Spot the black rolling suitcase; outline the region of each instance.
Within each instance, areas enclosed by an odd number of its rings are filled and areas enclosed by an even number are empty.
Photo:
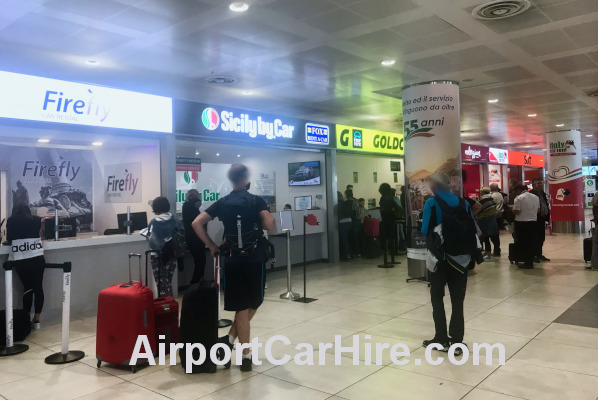
[[[524,262],[523,257],[520,247],[515,243],[510,243],[509,246],[509,251],[508,258],[511,264],[516,264],[520,262]]]
[[[584,260],[586,263],[591,261],[593,236],[595,228],[594,227],[594,222],[593,218],[590,222],[591,226],[588,232],[589,236],[589,237],[583,239],[583,252]]]
[[[381,245],[379,238],[375,237],[365,236],[363,240],[363,249],[362,253],[364,258],[372,259],[381,257],[382,253]]]
[[[181,343],[200,343],[206,348],[206,361],[201,365],[194,365],[191,373],[212,373],[216,372],[216,365],[211,362],[209,355],[211,347],[218,341],[218,293],[213,281],[202,280],[200,282],[190,286],[185,293],[182,300],[182,305],[179,334]],[[179,350],[182,367],[186,369],[186,349]],[[199,350],[194,350],[194,358],[198,360]]]

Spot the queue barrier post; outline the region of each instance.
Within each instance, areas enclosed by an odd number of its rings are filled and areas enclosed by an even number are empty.
[[[303,216],[303,290],[303,297],[293,300],[297,302],[308,303],[318,300],[314,298],[308,298],[306,294],[306,282],[307,278],[306,273],[306,229],[308,224],[313,226],[314,225],[319,225],[316,216],[313,214],[308,214]]]
[[[216,285],[217,289],[218,299],[218,328],[224,328],[232,325],[232,320],[228,319],[221,319],[221,300],[220,295],[221,291],[220,286],[220,256],[219,254],[214,257],[214,281]]]
[[[14,344],[13,325],[14,321],[13,316],[13,279],[12,281],[13,273],[13,261],[6,261],[3,266],[5,271],[5,300],[6,316],[5,320],[6,328],[6,343],[4,347],[0,348],[0,357],[13,356],[24,352],[28,350],[30,346],[23,344]]]
[[[382,240],[383,260],[383,264],[380,264],[376,267],[385,269],[388,268],[394,268],[394,266],[402,263],[399,261],[395,261],[396,245],[397,233],[397,228],[393,220],[393,233],[389,239],[387,236],[387,227],[385,226],[382,227]],[[391,259],[392,260],[388,261],[388,240],[391,240]]]
[[[292,291],[291,272],[292,265],[291,264],[291,234],[290,229],[286,229],[287,247],[287,291],[279,296],[282,299],[290,300],[294,301],[300,298],[299,294]]]
[[[70,332],[70,306],[71,284],[71,276],[72,266],[71,262],[66,262],[55,264],[47,263],[45,266],[46,269],[63,269],[63,291],[62,314],[62,320],[61,351],[48,356],[44,359],[46,364],[62,364],[71,363],[82,359],[85,355],[84,351],[74,350],[69,350]]]

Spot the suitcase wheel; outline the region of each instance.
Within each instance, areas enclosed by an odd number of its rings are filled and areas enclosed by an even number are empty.
[[[131,369],[133,373],[136,373],[138,371],[137,366],[132,366]]]
[[[97,362],[97,368],[100,368],[102,363],[102,362],[103,361],[99,360]]]

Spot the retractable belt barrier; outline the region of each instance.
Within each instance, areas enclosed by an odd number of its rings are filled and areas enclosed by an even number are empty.
[[[14,261],[6,261],[3,266],[5,271],[5,304],[6,310],[5,314],[6,318],[5,322],[6,324],[6,342],[5,347],[0,348],[0,357],[10,356],[22,353],[28,350],[29,346],[25,344],[14,344],[13,327],[14,320],[13,319],[13,273]]]
[[[61,352],[50,355],[45,358],[45,363],[50,364],[64,364],[73,362],[82,359],[85,355],[83,351],[75,350],[69,350],[70,332],[70,306],[71,284],[71,274],[72,266],[71,262],[66,262],[62,263],[45,263],[45,269],[63,269],[63,291],[62,314],[62,323]]]
[[[218,254],[214,259],[214,282],[216,286],[217,290],[218,298],[218,328],[224,328],[232,325],[232,320],[226,319],[221,319],[221,300],[220,296],[221,292],[220,277],[221,273],[220,262],[220,255]]]

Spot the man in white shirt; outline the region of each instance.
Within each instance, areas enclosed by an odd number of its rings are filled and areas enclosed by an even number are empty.
[[[514,235],[516,251],[521,254],[524,264],[518,267],[522,269],[533,269],[533,260],[536,248],[536,231],[538,210],[540,206],[538,196],[528,192],[527,187],[521,184],[517,184],[513,189],[516,196],[514,201],[513,212],[515,216],[515,233]]]

